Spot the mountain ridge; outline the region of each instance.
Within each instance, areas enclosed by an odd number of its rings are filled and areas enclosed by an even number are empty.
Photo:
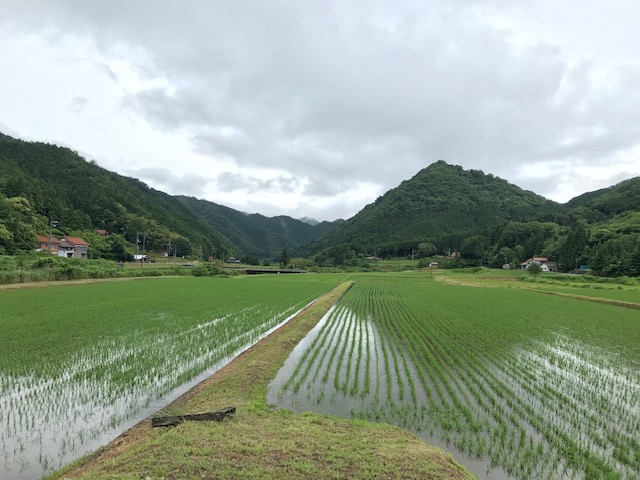
[[[479,170],[467,170],[441,160],[431,164],[366,206],[348,220],[315,223],[283,215],[270,217],[255,213],[241,212],[225,206],[187,196],[172,196],[149,187],[139,180],[108,171],[67,148],[40,142],[27,142],[0,134],[0,254],[33,250],[35,234],[50,231],[53,219],[60,223],[52,231],[59,234],[95,234],[95,229],[109,230],[113,245],[92,249],[92,256],[119,259],[130,256],[142,233],[149,250],[178,252],[189,257],[203,259],[232,254],[275,260],[286,247],[291,256],[313,257],[321,264],[340,264],[369,256],[396,256],[460,251],[472,263],[499,265],[508,257],[517,263],[527,256],[543,254],[558,259],[563,269],[591,261],[607,274],[625,274],[635,272],[632,259],[640,242],[640,177],[626,180],[612,186],[578,196],[564,204],[557,203]],[[578,243],[569,247],[572,239],[580,239]]]

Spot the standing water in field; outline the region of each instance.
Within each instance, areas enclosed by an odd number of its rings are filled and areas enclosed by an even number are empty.
[[[36,479],[79,458],[111,440],[123,431],[155,412],[226,364],[241,352],[287,321],[309,302],[309,292],[296,296],[290,292],[282,293],[282,301],[259,302],[245,294],[246,306],[231,304],[224,315],[194,322],[185,317],[174,318],[163,312],[148,321],[155,331],[134,330],[100,340],[87,347],[60,357],[60,362],[47,364],[43,369],[25,374],[14,373],[9,369],[0,369],[0,455],[3,464],[0,474],[1,479]],[[312,299],[319,293],[316,287]]]
[[[620,354],[582,341],[568,335],[542,329],[539,323],[528,322],[518,332],[501,335],[489,330],[491,322],[500,318],[474,317],[465,310],[457,313],[455,303],[447,304],[415,288],[356,284],[294,351],[269,387],[268,403],[295,411],[313,411],[388,423],[407,429],[428,442],[453,453],[455,458],[481,479],[531,478],[638,478],[640,474],[640,372],[624,365]]]

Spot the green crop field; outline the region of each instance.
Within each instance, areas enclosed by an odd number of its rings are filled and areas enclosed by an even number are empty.
[[[455,456],[482,478],[640,478],[640,314],[638,310],[527,291],[519,288],[489,288],[445,285],[430,279],[428,274],[412,273],[397,275],[353,275],[357,283],[293,353],[270,387],[269,402],[296,411],[312,410],[391,423],[409,429],[426,440],[454,451]]]
[[[150,407],[159,409],[158,401],[204,372],[219,366],[310,302],[336,285],[344,275],[283,275],[264,277],[207,278],[182,277],[136,280],[66,286],[0,290],[0,436],[2,440],[0,451],[4,466],[0,478],[36,478],[108,441]]]

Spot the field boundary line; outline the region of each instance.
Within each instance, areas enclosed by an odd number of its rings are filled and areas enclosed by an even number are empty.
[[[619,300],[609,299],[604,298],[600,297],[593,297],[575,294],[571,294],[562,292],[547,291],[533,288],[528,288],[524,287],[523,289],[527,291],[535,292],[543,294],[552,295],[575,299],[580,300],[587,301],[621,307],[633,309],[640,309],[640,304],[631,302],[627,302]]]
[[[182,278],[181,276],[175,275],[165,275],[163,276],[150,276],[128,277],[116,277],[83,279],[67,280],[54,280],[38,282],[24,282],[0,284],[0,290],[24,289],[33,288],[41,288],[88,284],[123,281],[144,280],[168,278]]]

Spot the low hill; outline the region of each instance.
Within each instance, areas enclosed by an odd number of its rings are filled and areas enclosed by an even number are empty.
[[[501,179],[477,170],[468,171],[440,160],[421,171],[411,179],[403,182],[396,188],[389,191],[329,234],[315,246],[316,250],[337,244],[356,243],[374,250],[376,246],[396,242],[418,242],[444,235],[459,233],[474,232],[504,224],[512,220],[532,220],[539,216],[559,211],[560,205],[532,192],[524,190]]]
[[[184,204],[187,208],[217,231],[237,249],[236,255],[249,255],[260,259],[265,258],[273,259],[279,256],[283,248],[294,250],[299,246],[313,242],[341,224],[342,220],[312,224],[286,216],[267,217],[259,214],[248,214],[208,201],[185,196],[178,196],[177,199]]]
[[[640,211],[640,177],[636,177],[621,182],[613,186],[587,193],[574,198],[565,205],[570,208],[585,208],[598,211],[608,216],[619,214],[628,211]]]
[[[207,224],[199,219],[180,202],[168,194],[153,189],[138,180],[122,176],[102,168],[93,162],[89,162],[70,149],[39,142],[27,142],[0,134],[0,211],[4,220],[0,225],[9,233],[4,235],[0,227],[0,247],[9,254],[14,250],[29,250],[35,247],[35,234],[48,231],[49,219],[57,220],[59,229],[65,233],[96,229],[104,229],[111,233],[122,234],[126,240],[135,244],[138,232],[145,232],[146,246],[148,250],[167,250],[170,245],[179,255],[216,256],[229,249],[220,236]]]

